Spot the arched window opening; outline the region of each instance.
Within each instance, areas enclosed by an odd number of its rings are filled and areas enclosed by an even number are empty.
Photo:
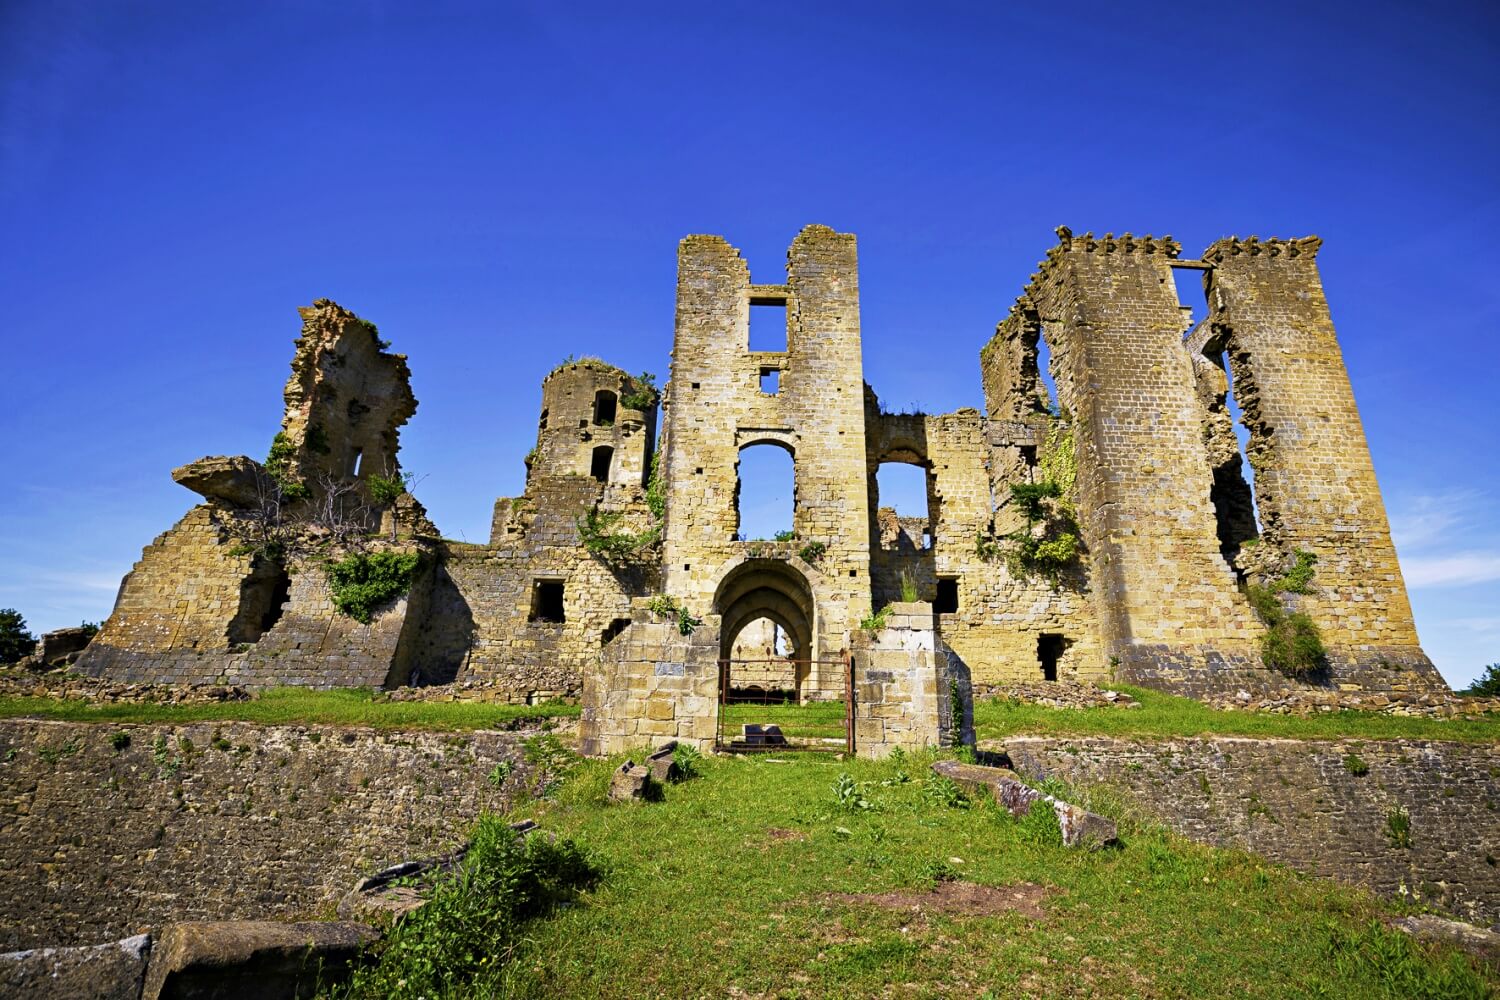
[[[593,449],[590,474],[595,480],[606,484],[609,480],[614,450],[613,446],[600,446]]]
[[[737,484],[735,496],[736,538],[740,540],[772,540],[794,531],[795,509],[795,464],[791,453],[781,446],[770,444],[756,444],[741,449],[737,466]]]
[[[888,461],[877,466],[874,495],[881,549],[915,552],[931,549],[933,533],[931,510],[931,475],[924,467],[906,462]]]
[[[617,408],[617,397],[614,392],[607,390],[600,390],[596,392],[594,404],[593,424],[603,426],[611,426],[615,423]]]

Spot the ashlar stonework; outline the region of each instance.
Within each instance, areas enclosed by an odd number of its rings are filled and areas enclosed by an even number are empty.
[[[584,745],[597,752],[676,739],[709,750],[718,741],[717,708],[732,692],[856,700],[855,743],[865,753],[962,738],[969,692],[1002,684],[1124,681],[1197,695],[1311,686],[1402,694],[1445,690],[1419,644],[1374,473],[1316,266],[1319,239],[1222,239],[1192,261],[1171,238],[1077,235],[1065,228],[979,355],[982,406],[946,414],[890,413],[863,378],[856,238],[810,225],[790,245],[785,273],[754,280],[742,255],[719,236],[689,236],[679,244],[675,341],[665,387],[596,359],[570,359],[546,376],[524,494],[496,501],[488,543],[443,540],[410,493],[382,500],[370,477],[399,477],[398,430],[415,410],[405,357],[388,353],[374,326],[326,299],[304,310],[281,434],[267,459],[205,458],[173,474],[205,500],[147,548],[80,669],[112,680],[331,686],[462,682],[505,690],[511,700],[581,699]],[[408,590],[359,623],[337,611],[314,544],[351,545],[350,521],[421,560]],[[1267,668],[1259,648],[1266,630],[1244,587],[1273,580],[1303,560],[1316,568],[1286,605],[1311,617],[1328,647],[1326,670],[1295,682]],[[739,515],[741,453],[764,444],[791,456],[795,494],[790,538],[746,539]],[[877,473],[888,462],[916,466],[926,480],[927,517],[900,516],[881,503]],[[1183,270],[1202,278],[1205,318],[1190,330],[1173,278]],[[300,543],[283,551],[265,545],[269,490]],[[751,313],[760,310],[785,339],[751,349]],[[1230,403],[1242,412],[1250,443],[1239,449]]]

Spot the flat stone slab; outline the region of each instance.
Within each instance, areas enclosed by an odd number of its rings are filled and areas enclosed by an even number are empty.
[[[970,764],[954,760],[939,760],[932,765],[933,772],[953,781],[970,794],[990,794],[998,804],[1016,816],[1026,816],[1037,801],[1050,805],[1057,817],[1064,845],[1071,847],[1079,846],[1095,849],[1118,842],[1117,829],[1115,822],[1026,785],[1011,769]]]
[[[259,464],[246,456],[209,456],[173,470],[172,477],[177,483],[207,499],[218,499],[237,507],[252,507],[256,505],[264,488],[262,484],[263,470]]]
[[[659,783],[664,783],[677,780],[680,776],[680,770],[676,763],[674,753],[678,741],[672,740],[651,753],[646,759],[645,766],[650,770],[652,779]]]
[[[1423,914],[1399,918],[1392,921],[1394,927],[1418,939],[1443,942],[1454,945],[1480,958],[1492,961],[1500,960],[1500,933],[1460,921],[1451,920],[1430,914]]]
[[[97,946],[44,948],[0,954],[0,995],[38,1000],[136,1000],[140,997],[151,948],[151,937],[144,934]]]
[[[756,746],[787,745],[787,740],[777,724],[743,724],[741,740],[744,744]]]
[[[288,1000],[312,997],[320,985],[335,982],[357,958],[362,948],[380,937],[378,933],[367,925],[350,922],[313,922],[232,921],[226,922],[187,922],[167,925],[153,948],[141,1000]]]

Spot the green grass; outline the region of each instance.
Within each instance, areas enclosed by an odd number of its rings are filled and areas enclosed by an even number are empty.
[[[1392,910],[1363,891],[1303,877],[1246,853],[1199,847],[1148,824],[1122,823],[1123,847],[1091,854],[1062,848],[1053,822],[1018,821],[985,801],[954,809],[926,787],[928,756],[879,763],[797,753],[705,760],[700,778],[666,788],[664,802],[606,806],[604,797],[613,761],[588,761],[550,803],[533,803],[520,813],[585,846],[606,874],[600,886],[577,904],[530,925],[508,973],[512,995],[619,998],[726,996],[829,997],[1093,997],[1483,997],[1486,987],[1470,962],[1451,951],[1421,946],[1378,924]],[[955,878],[995,887],[1031,882],[1048,890],[1041,920],[1010,912],[964,917],[886,909],[830,895],[931,889],[935,878]],[[832,786],[846,773],[870,807],[840,808]]]
[[[1140,708],[1126,709],[1111,706],[1086,709],[1059,709],[998,699],[978,699],[973,709],[976,734],[981,741],[1019,735],[1101,736],[1135,738],[1164,738],[1223,735],[1301,739],[1418,739],[1481,742],[1500,741],[1500,716],[1490,715],[1474,720],[1451,720],[1390,716],[1372,712],[1340,711],[1304,717],[1255,712],[1216,710],[1190,699],[1135,687],[1115,686],[1139,700]]]
[[[395,702],[375,698],[369,690],[341,690],[317,691],[300,688],[279,688],[266,691],[250,701],[176,705],[129,703],[101,703],[40,697],[0,697],[0,718],[28,717],[62,721],[132,723],[187,723],[203,721],[241,721],[267,725],[318,724],[374,727],[384,729],[465,730],[500,727],[517,720],[578,715],[579,707],[553,703],[531,706],[454,702]]]
[[[743,724],[774,724],[780,727],[784,735],[791,738],[818,739],[843,739],[846,735],[844,702],[815,702],[804,705],[740,703],[721,706],[724,724],[723,730],[726,740],[738,737]]]

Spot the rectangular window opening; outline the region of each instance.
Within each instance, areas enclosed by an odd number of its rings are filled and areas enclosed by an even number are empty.
[[[772,368],[761,368],[760,373],[760,391],[767,395],[777,395],[779,391],[779,382],[780,370]]]
[[[350,467],[350,477],[358,477],[361,471],[362,459],[362,449],[356,448],[353,451]]]
[[[1058,681],[1058,675],[1059,663],[1069,643],[1065,636],[1058,634],[1044,633],[1039,636],[1037,647],[1039,663],[1041,667],[1044,681]]]
[[[531,610],[529,621],[543,623],[565,623],[564,602],[564,580],[533,580]]]
[[[787,305],[785,301],[769,300],[751,300],[749,312],[749,350],[755,352],[785,352],[788,348],[787,317]]]
[[[954,577],[938,577],[936,584],[936,590],[933,605],[933,613],[944,614],[958,613],[959,608],[959,598],[958,579]]]

